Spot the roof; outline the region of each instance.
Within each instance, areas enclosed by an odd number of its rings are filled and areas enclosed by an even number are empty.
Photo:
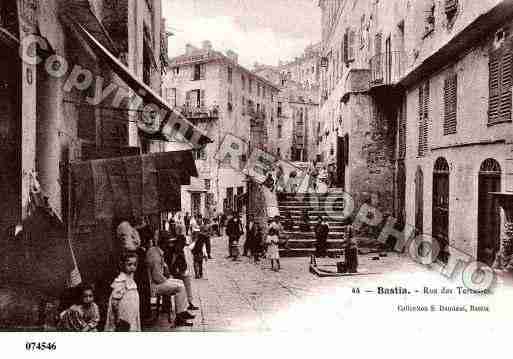
[[[199,63],[205,63],[217,61],[221,61],[229,64],[243,72],[255,78],[259,81],[264,83],[269,86],[279,91],[279,87],[274,84],[266,79],[256,74],[237,63],[219,51],[213,50],[207,50],[199,49],[190,54],[184,54],[170,59],[168,67],[171,67],[185,65],[189,65]]]

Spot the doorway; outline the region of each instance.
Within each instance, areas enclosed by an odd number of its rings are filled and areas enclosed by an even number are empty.
[[[415,228],[416,234],[423,233],[423,205],[424,207],[423,200],[423,174],[422,170],[419,165],[416,171],[415,178]]]
[[[496,255],[500,248],[500,210],[495,200],[489,192],[499,192],[501,188],[501,169],[499,164],[496,160],[489,158],[484,161],[481,165],[478,178],[478,241],[477,258],[480,262],[492,265]]]
[[[449,256],[449,171],[449,166],[447,162],[444,158],[440,157],[435,161],[433,176],[433,193],[432,216],[432,232],[433,238],[437,240],[440,247],[439,260],[447,264]]]

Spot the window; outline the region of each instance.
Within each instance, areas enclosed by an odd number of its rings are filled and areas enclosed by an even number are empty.
[[[170,105],[174,107],[178,106],[177,105],[177,89],[175,88],[167,88],[166,91],[166,102]]]
[[[445,13],[447,17],[449,20],[452,19],[457,12],[458,8],[458,0],[445,0]]]
[[[418,102],[419,110],[418,133],[418,156],[420,157],[425,156],[428,149],[428,124],[429,92],[429,82],[426,82],[420,85],[419,92],[419,104]]]
[[[444,82],[444,91],[443,95],[444,99],[444,116],[443,131],[444,135],[452,134],[456,133],[457,125],[457,74],[454,73],[449,75]]]
[[[205,99],[206,95],[205,94],[205,90],[195,89],[197,90],[188,91],[186,94],[186,104],[185,102],[186,107],[205,107],[206,105]]]
[[[207,191],[209,191],[211,188],[211,180],[209,179],[204,179],[204,186]]]
[[[428,35],[434,31],[435,25],[435,4],[434,0],[429,0],[426,2],[425,17],[425,30],[424,37],[428,36]]]
[[[277,156],[280,157],[281,157],[281,150],[278,146],[277,151]]]
[[[261,89],[260,84],[257,84],[257,96],[260,97],[261,93]]]
[[[489,58],[489,97],[488,120],[488,124],[493,124],[511,120],[512,108],[512,101],[513,65],[513,40],[509,40],[508,42],[502,45],[502,47],[492,52]]]
[[[244,96],[242,98],[242,115],[245,115],[246,109],[246,100]]]
[[[277,134],[278,138],[282,138],[282,125],[278,125],[277,128]]]
[[[262,86],[262,95],[264,99],[266,95],[266,87],[264,86]]]
[[[249,79],[249,92],[251,95],[252,91],[253,85],[253,80],[251,79]]]
[[[232,83],[233,79],[233,69],[230,67],[229,66],[227,70],[228,78],[228,83]]]
[[[180,71],[180,69],[177,65],[176,67],[173,67],[172,71],[174,75],[178,75]]]
[[[206,160],[207,158],[206,150],[205,147],[201,147],[193,150],[194,159],[197,160]]]
[[[360,49],[362,49],[365,45],[365,15],[362,15],[360,23]]]
[[[282,103],[280,102],[278,102],[277,112],[277,116],[280,117],[282,116]]]
[[[242,90],[244,91],[246,86],[246,80],[244,75],[241,75]]]
[[[201,80],[206,78],[206,64],[195,64],[193,70],[193,79],[194,81]]]
[[[227,106],[229,111],[232,111],[233,109],[233,95],[231,91],[229,89],[228,94],[228,101]]]

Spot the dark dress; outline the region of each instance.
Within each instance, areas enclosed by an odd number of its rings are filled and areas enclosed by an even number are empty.
[[[318,224],[317,224],[315,229],[316,241],[316,255],[320,257],[325,257],[327,254],[327,240],[329,232],[329,228],[327,224],[325,223],[320,223]]]

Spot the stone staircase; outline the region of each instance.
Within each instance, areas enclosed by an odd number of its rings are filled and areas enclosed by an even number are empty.
[[[309,256],[315,253],[315,238],[314,229],[317,222],[318,216],[323,216],[329,226],[330,230],[328,238],[328,255],[340,254],[346,240],[349,221],[343,218],[342,209],[342,200],[339,193],[334,191],[325,194],[309,193],[282,193],[278,195],[278,207],[282,221],[285,221],[287,214],[290,214],[293,224],[292,230],[283,230],[283,236],[288,239],[288,248],[280,248],[280,255],[284,257],[288,257]],[[306,232],[300,230],[300,225],[305,209],[309,217],[310,231]]]

